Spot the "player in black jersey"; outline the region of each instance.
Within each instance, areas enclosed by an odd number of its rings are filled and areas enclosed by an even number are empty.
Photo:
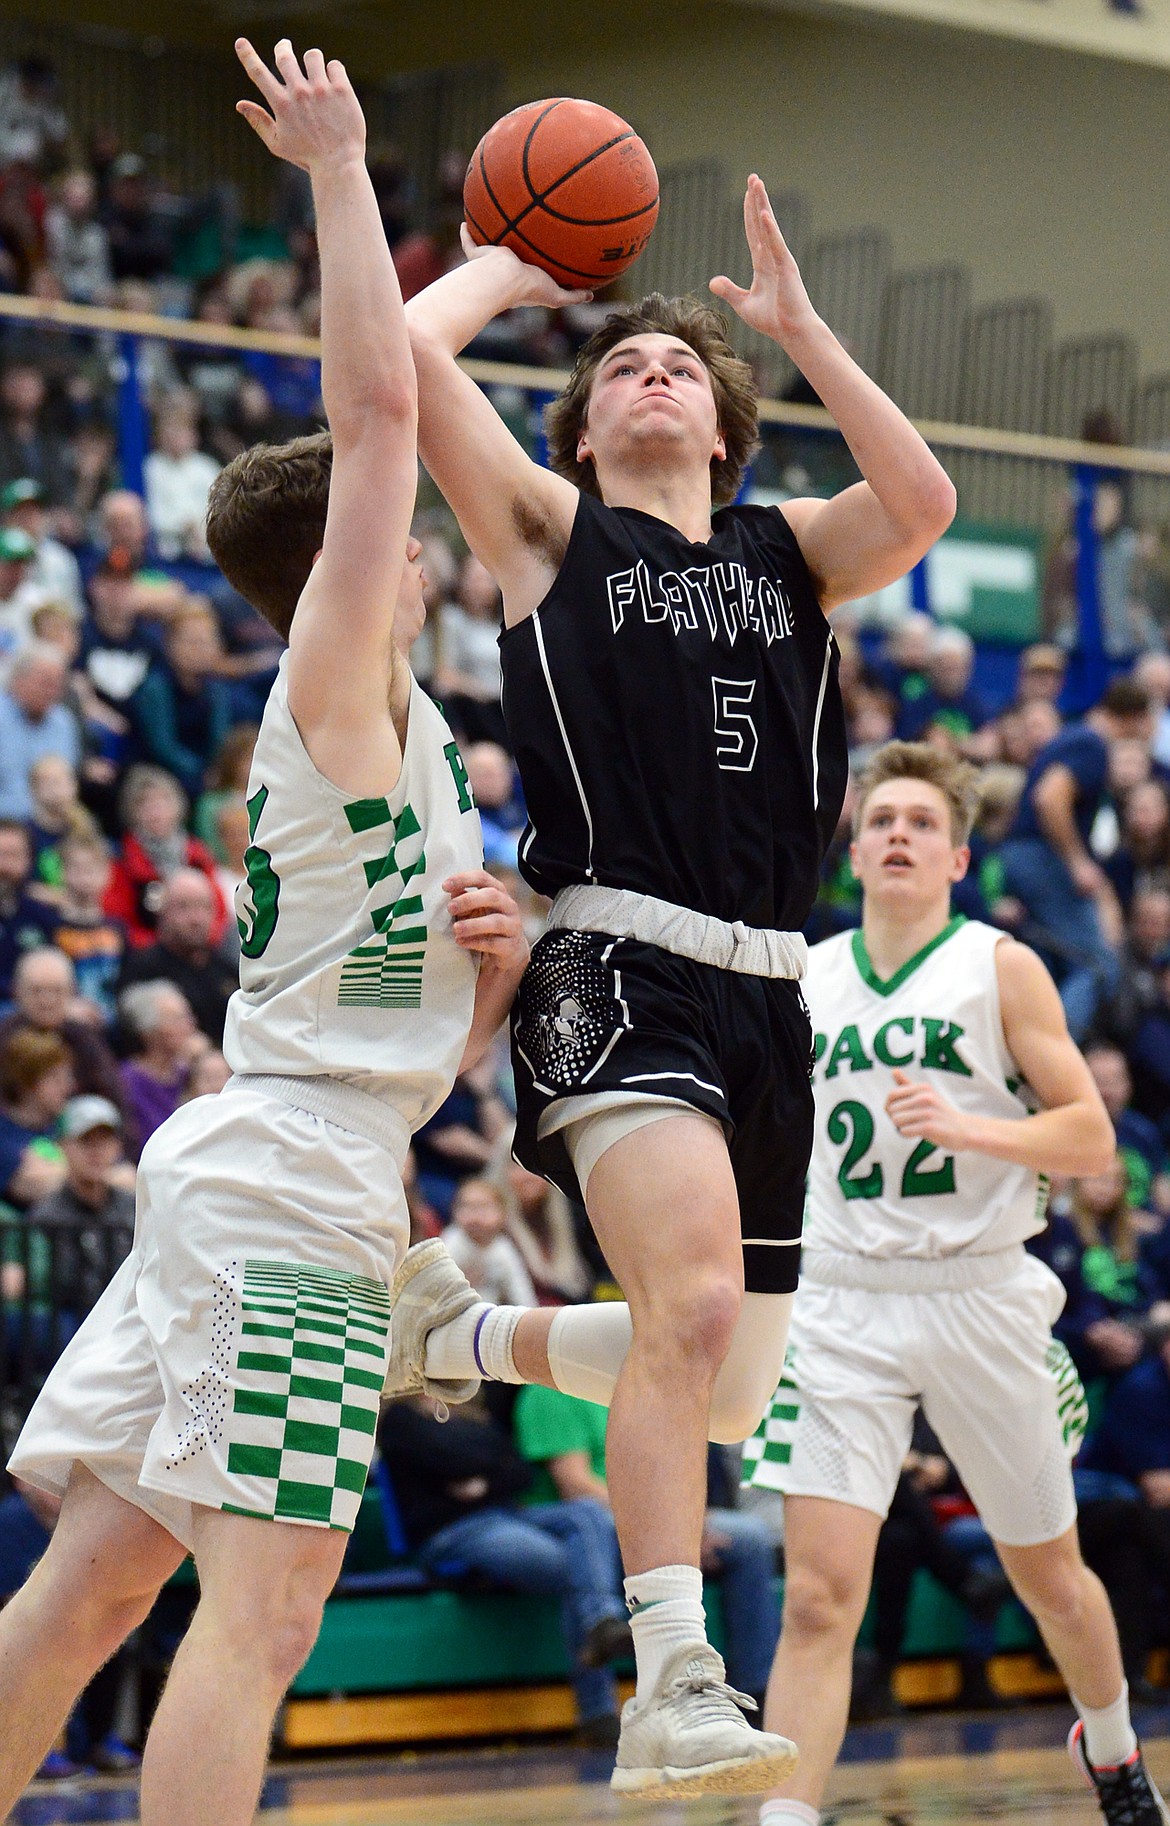
[[[556,905],[520,993],[514,1028],[520,1158],[586,1199],[591,1221],[629,1306],[518,1316],[477,1307],[431,1335],[402,1377],[450,1391],[480,1373],[546,1382],[611,1404],[607,1463],[638,1653],[639,1692],[625,1711],[614,1785],[651,1794],[674,1783],[743,1792],[769,1786],[794,1755],[786,1741],[750,1731],[705,1640],[699,1565],[706,1437],[741,1438],[752,1429],[779,1377],[797,1260],[804,1175],[811,1143],[810,1032],[799,990],[805,921],[847,780],[844,725],[826,611],[904,575],[951,521],[955,490],[924,442],[816,315],[757,176],[744,201],[752,287],[713,279],[714,293],[784,348],[834,415],[865,479],[829,501],[796,500],[779,509],[729,507],[756,439],[755,389],[708,308],[655,297],[612,316],[581,352],[572,382],[550,413],[551,470],[534,464],[454,358],[499,311],[579,300],[504,249],[482,249],[407,306],[420,392],[420,451],[473,548],[503,588],[504,708],[531,816],[519,867]]]

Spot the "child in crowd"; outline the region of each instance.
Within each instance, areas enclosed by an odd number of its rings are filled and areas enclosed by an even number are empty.
[[[78,993],[100,1010],[104,1024],[111,1025],[116,1017],[116,985],[127,941],[123,925],[104,911],[103,902],[111,880],[112,862],[109,844],[95,831],[80,830],[66,835],[59,846],[62,883],[60,893],[61,922],[54,941],[73,962]]]
[[[518,1248],[505,1233],[508,1211],[501,1190],[484,1178],[474,1177],[462,1181],[451,1204],[451,1221],[442,1236],[448,1251],[481,1297],[492,1303],[532,1307],[538,1304],[535,1288]]]

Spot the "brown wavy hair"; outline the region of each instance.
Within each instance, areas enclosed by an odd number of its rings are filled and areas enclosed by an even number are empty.
[[[213,557],[230,584],[287,640],[295,609],[311,571],[313,560],[323,543],[333,454],[331,435],[326,431],[296,438],[282,445],[259,444],[240,453],[217,476],[209,495],[206,536]]]
[[[675,337],[695,351],[710,376],[719,429],[727,449],[724,459],[711,458],[712,505],[723,506],[735,499],[749,460],[758,447],[758,393],[750,365],[735,354],[727,340],[725,320],[716,310],[695,297],[669,299],[655,292],[636,304],[612,312],[579,351],[567,388],[546,408],[545,425],[551,468],[591,495],[601,497],[592,460],[578,461],[577,444],[587,421],[589,401],[597,371],[608,353],[627,337],[645,334],[661,334]]]
[[[895,741],[887,743],[877,750],[860,780],[853,817],[853,835],[860,833],[866,803],[876,788],[892,780],[910,778],[936,787],[947,801],[953,843],[958,848],[968,841],[979,805],[979,773],[970,763],[923,742]]]

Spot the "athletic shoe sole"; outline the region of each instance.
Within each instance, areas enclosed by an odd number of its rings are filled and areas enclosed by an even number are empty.
[[[687,1768],[666,1766],[662,1768],[614,1768],[610,1787],[617,1792],[639,1800],[679,1799],[704,1794],[748,1795],[766,1792],[784,1782],[794,1772],[798,1759],[796,1747],[792,1745],[787,1753],[763,1758],[738,1758]]]

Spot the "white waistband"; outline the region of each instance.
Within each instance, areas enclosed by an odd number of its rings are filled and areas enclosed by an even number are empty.
[[[641,893],[581,883],[564,889],[556,897],[548,919],[548,926],[600,932],[651,944],[698,962],[730,971],[778,979],[799,980],[806,972],[808,949],[802,934],[748,927],[740,921],[726,922]]]
[[[942,1258],[870,1257],[804,1248],[801,1259],[801,1278],[819,1284],[883,1292],[920,1293],[982,1289],[1007,1281],[1021,1266],[1026,1253],[1021,1243],[982,1254],[958,1254]]]
[[[392,1154],[401,1168],[411,1141],[411,1131],[405,1119],[393,1108],[354,1086],[327,1075],[292,1075],[249,1073],[233,1075],[221,1094],[237,1089],[256,1091],[326,1120],[382,1147]]]

